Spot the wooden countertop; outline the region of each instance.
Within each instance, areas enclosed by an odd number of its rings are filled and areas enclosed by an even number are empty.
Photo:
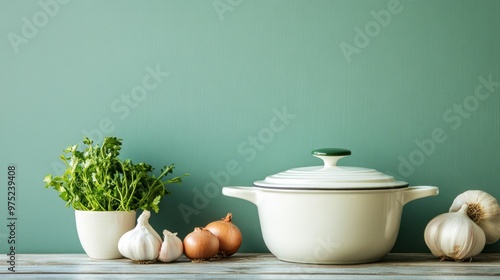
[[[192,262],[184,257],[173,263],[136,264],[127,259],[107,260],[96,260],[88,258],[85,254],[16,254],[16,272],[12,272],[7,269],[11,266],[2,260],[0,278],[17,279],[166,279],[334,279],[443,279],[500,279],[500,253],[490,254],[484,253],[476,257],[470,262],[439,261],[439,259],[429,254],[389,254],[384,260],[375,263],[355,265],[316,265],[291,263],[280,261],[270,254],[253,254],[241,253],[226,259],[217,260],[206,262]]]

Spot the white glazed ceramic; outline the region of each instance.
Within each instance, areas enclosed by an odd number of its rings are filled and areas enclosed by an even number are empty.
[[[224,187],[222,191],[224,195],[243,199],[251,202],[257,206],[262,233],[266,246],[278,259],[291,262],[325,264],[349,264],[373,262],[382,259],[394,246],[399,230],[403,206],[413,200],[438,194],[438,188],[430,186],[407,187],[407,183],[395,181],[392,177],[377,172],[371,169],[338,167],[344,170],[326,170],[334,167],[339,156],[328,156],[324,166],[293,169],[267,177],[264,181],[255,181],[255,187]],[[326,185],[331,182],[331,189]],[[332,153],[338,155],[338,151]],[[311,184],[307,185],[308,180]]]
[[[75,210],[75,216],[77,231],[80,242],[84,250],[89,257],[95,259],[112,259],[123,258],[118,249],[118,242],[122,235],[128,231],[134,228],[136,219],[136,212],[132,211],[128,212],[124,211],[83,211]]]

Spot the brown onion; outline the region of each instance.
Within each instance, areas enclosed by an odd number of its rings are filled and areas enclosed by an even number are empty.
[[[217,255],[219,248],[219,243],[218,238],[214,235],[208,230],[200,227],[196,227],[194,231],[190,233],[185,237],[183,241],[184,253],[186,257],[192,260],[207,260]]]
[[[218,238],[219,244],[219,254],[223,257],[227,257],[232,255],[237,252],[242,242],[242,235],[240,231],[237,226],[232,223],[232,214],[228,213],[225,218],[221,220],[215,221],[208,224],[205,228],[213,233]]]

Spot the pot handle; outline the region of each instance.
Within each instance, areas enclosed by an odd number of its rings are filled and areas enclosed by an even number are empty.
[[[257,205],[257,193],[255,188],[251,187],[242,187],[239,186],[235,187],[223,187],[222,192],[226,196],[238,198],[246,200],[256,205]]]
[[[439,188],[434,186],[415,186],[411,187],[408,187],[405,191],[403,201],[403,205],[407,203],[417,199],[431,196],[435,196],[439,194]]]

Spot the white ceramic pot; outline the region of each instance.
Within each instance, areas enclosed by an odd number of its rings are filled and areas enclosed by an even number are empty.
[[[118,242],[122,235],[128,231],[134,229],[136,218],[136,212],[132,211],[128,212],[124,211],[83,211],[75,210],[75,216],[77,231],[80,242],[84,250],[89,257],[95,259],[112,259],[123,258],[118,249]]]
[[[394,246],[399,230],[403,206],[413,200],[438,194],[438,188],[430,186],[408,187],[407,182],[397,181],[392,177],[372,169],[336,166],[337,160],[344,156],[349,155],[350,151],[342,149],[320,149],[313,151],[313,155],[324,159],[324,166],[297,168],[269,176],[265,180],[254,182],[255,187],[224,187],[222,191],[224,195],[243,199],[251,202],[257,206],[262,233],[266,246],[280,260],[293,262],[323,264],[349,264],[373,262],[382,259]]]

